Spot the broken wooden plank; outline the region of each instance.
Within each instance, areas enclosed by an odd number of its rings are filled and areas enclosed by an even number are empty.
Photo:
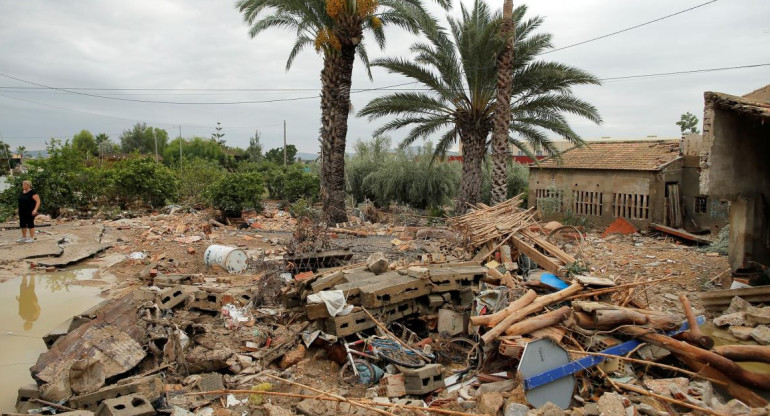
[[[726,309],[729,305],[733,297],[737,296],[750,303],[761,303],[770,302],[770,286],[757,286],[757,287],[711,291],[701,293],[700,296],[703,305],[711,309]]]
[[[682,229],[674,228],[659,224],[651,223],[650,227],[658,231],[664,232],[664,233],[696,242],[702,244],[711,244],[712,241],[703,237],[690,233]]]
[[[521,239],[515,236],[510,239],[519,252],[524,254],[536,263],[542,268],[560,277],[566,277],[567,271],[563,264],[562,265],[558,259],[545,255]]]

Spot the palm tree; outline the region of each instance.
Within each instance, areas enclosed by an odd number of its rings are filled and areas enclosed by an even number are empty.
[[[21,165],[23,164],[23,160],[25,156],[26,148],[25,146],[18,146],[16,151],[19,155],[19,165]]]
[[[500,35],[503,39],[504,45],[497,58],[497,75],[496,96],[493,122],[492,145],[493,172],[492,177],[491,204],[495,205],[505,200],[507,195],[507,170],[510,159],[510,146],[508,142],[508,131],[511,119],[510,101],[512,86],[513,71],[515,23],[513,19],[513,5],[512,0],[505,0],[504,5]]]
[[[377,130],[375,135],[411,125],[411,129],[400,145],[406,147],[419,138],[426,138],[441,133],[434,156],[439,158],[459,139],[463,156],[462,177],[456,212],[464,212],[468,205],[479,202],[482,174],[482,163],[487,146],[487,140],[493,124],[496,84],[496,60],[506,40],[499,36],[502,21],[497,13],[493,14],[483,2],[476,0],[470,11],[462,6],[462,18],[458,20],[448,17],[451,36],[436,26],[425,30],[428,43],[415,43],[411,49],[417,55],[414,60],[390,58],[374,61],[372,65],[386,68],[390,73],[397,73],[423,84],[427,91],[399,92],[374,99],[358,113],[371,119],[386,116],[397,116]],[[510,107],[512,118],[508,131],[517,135],[508,137],[509,142],[524,149],[522,140],[555,156],[557,150],[544,131],[549,131],[578,144],[583,143],[566,121],[565,113],[581,116],[597,123],[601,122],[597,110],[590,104],[574,96],[570,90],[573,85],[600,84],[594,76],[566,65],[534,60],[537,55],[552,47],[549,34],[533,34],[543,20],[537,17],[524,21],[526,6],[519,6],[513,12],[515,27],[514,51],[517,58],[512,69],[513,86]]]
[[[268,28],[286,28],[294,31],[296,38],[285,68],[289,69],[299,52],[312,44],[323,57],[321,104],[322,115],[320,132],[322,157],[321,174],[321,193],[324,215],[329,222],[347,222],[344,201],[344,162],[353,65],[357,54],[366,67],[371,80],[368,56],[363,42],[365,30],[370,32],[380,48],[384,48],[385,40],[383,25],[395,25],[417,34],[422,20],[429,20],[421,0],[240,0],[235,4],[251,27],[249,33],[253,38]],[[435,0],[447,9],[451,0]]]

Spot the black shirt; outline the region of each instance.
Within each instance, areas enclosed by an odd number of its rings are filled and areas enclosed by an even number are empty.
[[[31,213],[34,209],[36,205],[36,201],[33,198],[34,195],[38,195],[34,189],[32,189],[25,193],[23,190],[18,199],[19,205],[19,212]]]

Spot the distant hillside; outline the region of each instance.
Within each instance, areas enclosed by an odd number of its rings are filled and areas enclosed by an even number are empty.
[[[298,152],[295,157],[300,160],[307,161],[313,161],[319,158],[319,154]]]

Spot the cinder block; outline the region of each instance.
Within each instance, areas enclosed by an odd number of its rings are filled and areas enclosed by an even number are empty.
[[[44,405],[30,401],[30,399],[39,399],[40,397],[39,390],[37,384],[32,383],[27,385],[20,387],[17,394],[16,408],[17,412],[26,414],[29,410],[41,408]]]
[[[163,382],[159,376],[150,376],[131,383],[114,385],[107,387],[95,392],[71,398],[69,401],[69,407],[92,411],[96,411],[102,402],[106,400],[127,396],[133,394],[139,394],[151,401],[157,400],[163,392]]]
[[[469,289],[478,284],[484,277],[486,273],[486,268],[479,266],[459,266],[457,267],[451,267],[431,269],[430,274],[430,280],[433,284],[432,292],[435,293],[457,290]]]
[[[160,294],[159,305],[160,309],[165,310],[174,308],[184,303],[188,297],[194,290],[194,288],[182,286],[174,286],[162,290]]]
[[[324,332],[337,336],[346,336],[377,326],[374,322],[370,320],[364,311],[354,311],[348,315],[331,318],[327,318],[322,321],[324,328]],[[369,311],[372,313],[377,313],[373,311]]]
[[[239,304],[240,306],[244,306],[249,304],[254,298],[254,293],[249,290],[241,288],[234,288],[226,291],[222,299],[223,306],[224,304],[231,303]]]
[[[438,312],[438,322],[437,331],[441,334],[445,334],[450,336],[454,336],[465,332],[468,326],[469,318],[469,312],[457,312],[450,309],[441,308]]]
[[[133,394],[117,398],[104,400],[95,413],[98,416],[150,416],[155,414],[155,410],[146,397],[140,394]]]
[[[153,278],[153,284],[160,288],[166,288],[181,285],[192,285],[201,282],[201,276],[191,275],[173,274],[175,275],[158,275]]]
[[[209,291],[204,289],[196,292],[194,297],[189,306],[192,308],[208,311],[216,312],[220,311],[223,305],[224,293],[218,293]]]
[[[453,301],[456,300],[455,304],[459,306],[468,306],[472,305],[475,295],[472,289],[470,287],[469,289],[461,290],[456,293],[457,297],[453,296]]]
[[[429,393],[437,389],[445,387],[441,372],[443,367],[439,364],[429,364],[421,368],[415,369],[408,369],[400,368],[404,376],[405,388],[407,394],[421,395]]]
[[[429,281],[408,276],[403,276],[396,273],[394,276],[382,281],[362,287],[360,289],[362,305],[368,308],[374,308],[397,303],[429,294],[432,290]]]

